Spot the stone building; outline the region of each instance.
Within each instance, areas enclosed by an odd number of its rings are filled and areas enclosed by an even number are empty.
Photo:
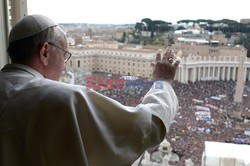
[[[182,59],[182,61],[177,71],[175,79],[181,82],[184,82],[200,80],[236,80],[240,56],[244,56],[244,65],[245,71],[243,76],[246,80],[250,80],[250,59],[246,57],[246,50],[242,47],[233,47],[219,46],[215,47],[207,45],[178,45],[178,44],[172,47]],[[121,49],[99,48],[83,49],[75,48],[70,50],[73,52],[73,56],[68,63],[68,67],[80,69],[93,72],[97,71],[128,76],[134,76],[148,78],[152,77],[152,69],[151,64],[154,60],[156,51],[154,50],[134,49],[136,50],[128,49]]]

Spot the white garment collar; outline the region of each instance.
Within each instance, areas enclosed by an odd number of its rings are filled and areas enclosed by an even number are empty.
[[[12,64],[8,64],[3,67],[1,71],[5,71],[12,70],[12,71],[14,70],[18,71],[19,70],[26,72],[38,78],[44,78],[43,75],[42,76],[39,72],[32,68],[26,65],[21,64],[17,64],[13,63]]]

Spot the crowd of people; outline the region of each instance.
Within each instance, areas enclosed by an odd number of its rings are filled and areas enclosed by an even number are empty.
[[[210,141],[246,144],[250,144],[250,135],[246,135],[245,132],[250,132],[250,101],[250,89],[250,82],[246,82],[244,90],[241,119],[235,118],[233,113],[237,108],[234,102],[234,98],[236,82],[232,81],[202,81],[183,83],[177,82],[173,82],[172,85],[179,99],[179,110],[174,120],[166,137],[168,141],[169,141],[174,152],[179,156],[180,160],[170,164],[183,166],[186,159],[191,158],[195,165],[200,165],[205,146],[205,141]],[[142,101],[143,97],[147,92],[151,86],[142,86],[138,84],[153,84],[152,81],[145,79],[135,79],[131,82],[129,77],[128,81],[124,81],[123,88],[116,88],[116,84],[112,89],[103,88],[97,89],[97,91],[120,102],[121,103],[128,106],[136,106]],[[198,119],[195,112],[199,111],[196,106],[204,107],[207,104],[210,111],[211,117],[210,119]],[[105,73],[92,73],[91,77],[104,80],[111,79],[124,79],[122,76],[113,74],[112,76]],[[86,85],[87,81],[82,81]],[[98,80],[94,83],[98,84]],[[155,151],[151,148],[151,152]],[[91,76],[86,76],[86,78]]]
[[[167,138],[175,152],[180,156],[181,160],[175,165],[183,165],[185,159],[191,158],[196,165],[200,165],[205,144],[205,141],[228,142],[250,144],[250,136],[244,134],[245,132],[250,130],[248,119],[250,119],[250,106],[249,99],[250,92],[245,89],[244,94],[242,113],[242,119],[237,119],[232,116],[236,108],[233,101],[234,99],[235,87],[236,83],[233,81],[200,81],[198,82],[184,84],[176,82],[173,85],[179,100],[180,108],[174,122],[171,126],[170,131],[167,135]],[[213,120],[212,122],[208,121],[197,120],[195,113],[196,110],[194,106],[198,104],[191,99],[197,99],[204,102],[203,105],[208,104],[218,107],[218,109],[211,109],[211,116]],[[224,98],[220,100],[215,100],[210,97],[220,95],[224,96]],[[245,86],[250,86],[248,81]]]

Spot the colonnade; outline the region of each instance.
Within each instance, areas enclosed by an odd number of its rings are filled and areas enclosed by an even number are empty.
[[[210,62],[212,61],[206,61],[206,59],[200,60],[195,61],[189,58],[190,59],[184,59],[184,61],[179,67],[177,71],[175,79],[181,82],[186,82],[191,81],[191,82],[203,80],[231,80],[236,81],[237,79],[239,62],[238,62],[236,57],[234,61],[227,61],[221,60]],[[239,74],[243,74],[243,78],[246,80],[250,81],[250,60],[249,58],[245,58],[244,68],[244,72]]]

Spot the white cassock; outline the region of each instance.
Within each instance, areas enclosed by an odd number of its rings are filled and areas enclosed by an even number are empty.
[[[46,79],[39,73],[28,66],[16,64],[9,64],[4,67],[0,74],[0,166],[104,166],[129,166],[142,154],[144,150],[160,143],[163,139],[178,108],[178,100],[170,84],[165,81],[161,82],[162,88],[151,88],[144,98],[141,104],[135,107],[124,106],[116,101],[84,87],[76,85],[72,85]]]

